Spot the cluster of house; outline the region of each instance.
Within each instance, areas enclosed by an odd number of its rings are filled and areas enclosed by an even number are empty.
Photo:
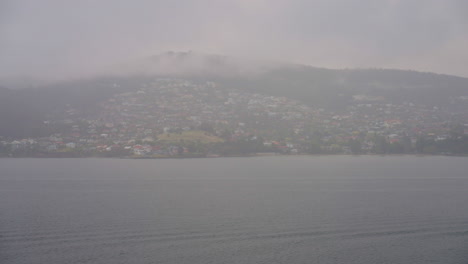
[[[301,126],[308,120],[313,113],[312,109],[296,101],[282,97],[267,96],[240,90],[230,89],[218,89],[215,84],[210,82],[201,84],[196,84],[180,80],[159,80],[161,81],[146,85],[135,92],[130,92],[117,95],[102,104],[103,110],[97,119],[112,126],[124,126],[118,132],[126,133],[133,128],[132,135],[144,133],[151,134],[156,131],[160,133],[178,129],[189,130],[209,123],[217,128],[228,128],[242,132],[246,126],[263,128],[263,123],[271,122],[275,123],[289,121],[296,127]]]
[[[456,114],[452,112],[441,110],[436,107],[432,108],[421,106],[416,106],[412,103],[394,104],[382,102],[374,102],[372,103],[358,103],[348,108],[346,113],[334,115],[323,120],[324,126],[327,129],[333,131],[335,135],[341,134],[351,136],[356,133],[373,134],[385,136],[392,142],[397,142],[408,137],[414,139],[421,136],[436,140],[443,140],[447,139],[454,124],[461,124],[464,128],[464,133],[468,135],[468,117],[466,113],[460,113]]]
[[[300,153],[306,151],[306,143],[315,137],[325,149],[340,148],[342,152],[350,151],[347,145],[350,140],[361,139],[363,151],[371,151],[375,143],[369,135],[378,135],[387,138],[391,143],[410,138],[413,144],[417,137],[423,135],[440,141],[448,137],[452,124],[462,124],[465,134],[468,134],[468,119],[466,113],[455,113],[442,109],[417,105],[407,102],[400,104],[387,103],[384,99],[360,95],[354,97],[355,101],[346,111],[334,112],[308,106],[298,101],[282,97],[268,96],[241,89],[220,89],[214,82],[195,83],[184,80],[172,79],[159,79],[143,85],[134,91],[115,95],[101,104],[101,110],[98,115],[91,118],[78,117],[74,109],[69,109],[70,116],[63,120],[45,121],[52,126],[57,123],[65,125],[67,129],[43,138],[12,140],[3,139],[0,144],[0,150],[12,152],[24,151],[37,152],[62,152],[101,153],[111,152],[120,155],[154,155],[171,156],[190,152],[186,142],[161,143],[157,137],[163,134],[182,133],[189,131],[204,131],[225,141],[233,141],[260,136],[265,147],[275,147],[290,153]]]

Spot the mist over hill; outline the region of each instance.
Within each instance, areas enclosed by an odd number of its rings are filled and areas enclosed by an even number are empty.
[[[105,74],[88,78],[51,83],[46,85],[40,84],[33,88],[14,89],[0,88],[0,136],[15,137],[33,136],[47,134],[47,130],[41,129],[45,120],[59,118],[67,108],[72,107],[84,116],[96,114],[99,110],[98,104],[118,93],[137,90],[153,80],[160,78],[176,78],[199,82],[215,82],[219,89],[238,89],[268,95],[285,97],[301,101],[306,105],[323,108],[330,111],[344,111],[347,107],[360,101],[384,100],[385,102],[400,104],[404,103],[421,104],[430,107],[446,108],[452,111],[467,111],[468,101],[463,99],[468,97],[468,79],[454,76],[403,70],[381,69],[329,69],[300,65],[240,60],[225,56],[200,54],[192,52],[169,52],[155,56],[115,66]]]

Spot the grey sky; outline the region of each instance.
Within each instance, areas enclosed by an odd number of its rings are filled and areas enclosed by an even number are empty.
[[[330,0],[232,0],[78,0],[0,0],[0,77],[16,75],[49,77],[85,75],[126,60],[148,56],[170,50],[181,51],[192,50],[200,52],[300,63],[321,67],[341,68],[368,67],[410,69],[468,76],[468,0]]]

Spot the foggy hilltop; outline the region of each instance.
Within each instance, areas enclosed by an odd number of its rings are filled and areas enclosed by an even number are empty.
[[[6,139],[15,139],[49,137],[53,135],[75,146],[80,139],[84,142],[92,138],[91,142],[99,142],[99,136],[104,134],[108,144],[123,147],[122,141],[149,139],[152,143],[162,139],[164,134],[173,132],[206,131],[214,142],[229,142],[234,136],[266,139],[277,142],[284,141],[292,135],[294,139],[283,144],[298,152],[307,151],[295,146],[314,137],[325,147],[332,148],[325,141],[338,135],[343,141],[358,140],[362,144],[367,134],[371,133],[384,137],[393,143],[428,134],[432,137],[447,138],[455,126],[461,134],[468,130],[466,116],[468,112],[468,79],[454,76],[403,70],[385,69],[328,69],[302,65],[237,59],[232,57],[191,52],[167,52],[162,54],[110,67],[106,72],[79,79],[39,83],[30,82],[28,86],[12,89],[4,85],[0,90],[0,136]],[[131,132],[127,127],[129,123],[140,129]]]

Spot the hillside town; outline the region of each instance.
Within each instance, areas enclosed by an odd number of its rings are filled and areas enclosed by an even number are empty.
[[[70,106],[63,117],[44,120],[44,126],[48,127],[50,134],[44,137],[32,138],[0,138],[0,157],[114,157],[149,158],[242,156],[265,154],[431,154],[462,155],[468,153],[468,113],[441,108],[415,104],[411,102],[392,103],[382,96],[354,95],[352,104],[343,111],[333,111],[308,105],[295,100],[256,93],[240,88],[222,89],[214,82],[197,82],[180,79],[159,79],[145,83],[131,91],[120,93],[100,103],[98,112],[91,116],[84,116],[76,109]],[[454,98],[466,104],[468,98]]]

